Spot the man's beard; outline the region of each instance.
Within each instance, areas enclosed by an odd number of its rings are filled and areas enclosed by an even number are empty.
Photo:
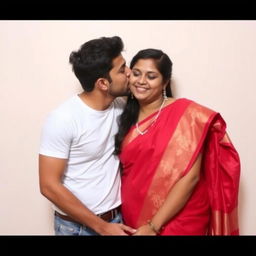
[[[122,91],[120,90],[121,91],[117,91],[111,90],[111,86],[109,91],[109,93],[108,91],[109,95],[110,95],[114,97],[129,96],[131,92],[130,91],[129,87],[127,85],[127,88]]]

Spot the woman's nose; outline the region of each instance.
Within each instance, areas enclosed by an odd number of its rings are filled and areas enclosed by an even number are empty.
[[[138,78],[138,82],[141,84],[142,84],[146,83],[145,77],[146,76],[142,75]]]

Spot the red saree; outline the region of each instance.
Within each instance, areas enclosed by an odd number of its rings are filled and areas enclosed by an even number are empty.
[[[160,235],[239,235],[237,211],[240,165],[239,157],[226,132],[226,125],[220,114],[187,99],[181,98],[163,108],[157,120],[144,135],[140,135],[133,125],[123,142],[120,157],[123,167],[121,192],[122,196],[122,211],[124,223],[134,228],[144,225],[152,218],[164,201],[172,187],[185,175],[189,172],[199,153],[203,153],[200,175],[200,179],[193,192],[182,210],[166,223],[161,231]],[[150,124],[156,113],[154,113],[139,123],[140,130],[146,129]]]

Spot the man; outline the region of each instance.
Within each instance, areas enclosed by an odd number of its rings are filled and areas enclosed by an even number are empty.
[[[76,95],[69,99],[49,114],[42,132],[41,143],[39,155],[39,172],[41,193],[52,202],[55,210],[54,226],[56,235],[127,235],[136,231],[121,223],[120,208],[121,201],[120,194],[120,182],[119,159],[113,155],[114,147],[114,137],[118,129],[117,121],[123,109],[124,99],[115,97],[128,95],[128,80],[130,72],[122,55],[123,43],[120,37],[114,36],[91,40],[83,44],[79,50],[71,53],[69,61],[73,66],[73,70],[84,91],[80,95]]]

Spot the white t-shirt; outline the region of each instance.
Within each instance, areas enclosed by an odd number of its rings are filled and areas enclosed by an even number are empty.
[[[119,160],[117,156],[113,155],[114,147],[114,137],[118,130],[117,120],[122,112],[125,102],[124,98],[116,98],[108,109],[101,111],[94,110],[85,104],[78,95],[75,95],[49,114],[42,131],[40,148],[39,153],[43,155],[60,158],[68,159],[67,166],[63,179],[63,185],[68,189],[88,208],[96,214],[102,213],[121,205]],[[54,208],[63,214],[63,212],[54,205]]]

